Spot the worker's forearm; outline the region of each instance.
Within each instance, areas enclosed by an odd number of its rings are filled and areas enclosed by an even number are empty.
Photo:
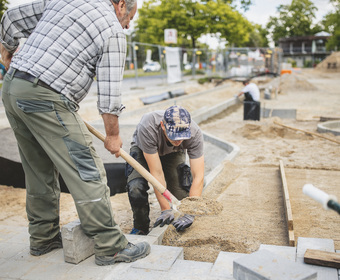
[[[171,209],[170,205],[168,201],[159,191],[154,188],[155,194],[158,201],[160,205],[161,211],[162,211],[166,210]]]
[[[119,135],[119,124],[118,117],[115,115],[105,113],[107,114],[102,114],[102,116],[104,123],[105,128],[106,136],[115,136]]]
[[[115,154],[116,158],[120,156],[120,149],[122,146],[122,141],[119,134],[119,125],[118,118],[116,115],[108,114],[102,114],[102,116],[104,123],[106,134],[105,140],[104,142],[104,146],[110,153]]]
[[[189,195],[190,197],[195,196],[201,196],[203,189],[204,179],[203,177],[201,178],[194,178],[193,182],[190,189]]]

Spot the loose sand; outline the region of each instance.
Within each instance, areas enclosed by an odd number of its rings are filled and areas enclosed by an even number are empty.
[[[243,106],[239,106],[233,111],[224,112],[201,124],[201,128],[208,133],[239,146],[240,152],[233,162],[225,162],[223,170],[209,188],[205,190],[202,199],[192,199],[183,212],[189,212],[195,208],[195,223],[183,233],[178,233],[170,225],[164,237],[164,244],[184,247],[185,259],[191,260],[213,262],[220,251],[249,253],[257,250],[261,244],[288,245],[288,236],[284,213],[282,185],[279,169],[279,161],[283,160],[293,213],[295,241],[300,237],[329,238],[334,240],[336,249],[340,249],[340,217],[336,212],[323,210],[322,206],[302,193],[303,184],[310,183],[330,194],[340,197],[340,145],[312,135],[282,127],[272,122],[276,120],[290,126],[316,133],[321,116],[340,116],[340,94],[338,87],[340,73],[332,73],[315,70],[301,70],[275,78],[262,78],[254,81],[262,88],[272,86],[272,100],[261,99],[262,108],[279,109],[297,109],[297,119],[266,118],[259,121],[243,121]],[[25,190],[0,185],[0,223],[26,227],[27,221],[25,210]],[[210,95],[201,96],[186,100],[184,104],[176,103],[186,107],[192,112],[204,106],[211,106],[233,97],[242,87],[241,83],[225,81],[223,85],[230,85],[225,89]],[[110,198],[114,209],[116,221],[127,234],[132,229],[132,217],[127,194],[123,193]],[[61,194],[61,226],[78,218],[70,194]],[[159,205],[151,194],[151,221],[154,222],[159,212]],[[212,87],[211,84],[188,89],[189,93]],[[130,98],[131,108],[136,109],[137,101]],[[326,134],[327,137],[340,141],[340,136]],[[185,201],[181,204],[185,207]]]

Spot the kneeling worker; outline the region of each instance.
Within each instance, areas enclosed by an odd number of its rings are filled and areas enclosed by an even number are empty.
[[[203,188],[204,174],[203,135],[198,125],[192,120],[188,111],[180,106],[172,106],[165,111],[155,111],[144,115],[134,132],[130,150],[130,155],[140,163],[145,168],[164,186],[179,200],[189,196],[201,196]],[[127,163],[126,170],[128,195],[133,213],[134,226],[130,234],[148,235],[150,223],[149,214],[150,209],[148,199],[148,192],[149,186],[147,181],[142,176]],[[161,209],[161,213],[154,226],[169,224],[174,220],[174,213],[170,206],[169,202],[155,189],[155,193]],[[190,226],[194,220],[194,216],[185,214],[184,216],[178,218],[173,224],[178,232]],[[185,164],[186,156],[186,151],[189,157],[190,167]]]

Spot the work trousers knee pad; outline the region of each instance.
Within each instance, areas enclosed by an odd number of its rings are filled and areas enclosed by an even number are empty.
[[[193,179],[192,176],[190,167],[187,164],[183,163],[179,165],[178,165],[177,169],[179,181],[179,185],[185,190],[189,192],[192,184]]]
[[[130,181],[127,185],[129,200],[130,202],[134,220],[134,228],[141,230],[145,232],[149,232],[149,228],[150,222],[149,215],[150,209],[148,199],[148,194],[147,192],[149,188],[147,181],[143,178],[137,178]]]

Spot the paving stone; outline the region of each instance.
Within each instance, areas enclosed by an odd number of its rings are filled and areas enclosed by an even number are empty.
[[[337,269],[333,268],[314,265],[304,263],[304,255],[307,249],[321,250],[331,252],[335,252],[334,245],[334,241],[331,239],[311,238],[299,237],[297,244],[297,263],[298,263],[310,269],[317,271],[318,275],[318,280],[338,280],[338,273]]]
[[[83,260],[94,254],[94,240],[86,236],[81,227],[80,220],[75,221],[71,222],[66,225],[62,227],[61,231],[63,244],[64,258],[65,262],[74,263],[72,264],[77,264]]]
[[[65,263],[61,264],[57,263],[44,262],[40,262],[35,265],[33,269],[32,269],[19,279],[28,280],[54,280],[69,279],[67,275],[68,273],[74,266],[73,264]]]
[[[158,237],[154,236],[144,235],[139,235],[125,234],[126,237],[129,242],[136,244],[136,243],[145,241],[149,243],[151,245],[159,245],[158,242]]]
[[[0,264],[0,277],[2,277],[8,279],[12,278],[16,279],[20,279],[26,274],[38,265],[40,265],[36,262],[31,262],[12,260],[8,260]]]
[[[166,246],[156,245],[151,245],[151,252],[148,256],[133,263],[132,266],[133,268],[150,269],[164,271],[168,271],[177,259],[184,259],[183,248],[177,247]]]
[[[259,250],[263,250],[263,249],[267,250],[271,252],[287,259],[291,261],[296,261],[296,247],[287,246],[283,246],[269,245],[261,244],[259,248]]]
[[[286,279],[295,280],[317,280],[317,272],[302,265],[289,260],[266,250],[259,250],[259,251],[243,257],[234,260],[233,271],[233,277],[237,280],[245,280],[243,279],[252,280],[265,280],[269,279],[282,280]]]
[[[28,245],[24,244],[6,243],[0,243],[0,254],[1,258],[8,259],[9,259],[13,257],[27,249],[28,249]]]
[[[179,279],[182,279],[188,275],[198,275],[200,276],[205,275],[209,275],[213,265],[212,263],[195,261],[186,260],[182,260],[180,259],[175,261],[169,272],[170,273],[178,275]]]
[[[161,245],[162,243],[162,242],[164,235],[165,232],[168,227],[168,225],[164,225],[163,227],[158,226],[154,228],[149,232],[148,236],[152,236],[157,237],[158,241],[158,245]]]
[[[170,280],[169,276],[167,271],[162,271],[149,269],[137,268],[130,268],[130,269],[121,273],[112,273],[106,276],[103,280],[123,280],[121,279],[128,280],[158,280],[163,279]],[[177,278],[177,280],[180,280],[180,278]]]
[[[307,249],[311,249],[320,250],[331,252],[335,252],[334,245],[334,241],[331,239],[312,238],[300,237],[299,236],[297,243],[297,257],[301,257],[303,258],[305,253]]]
[[[28,232],[28,228],[24,227],[19,227],[15,234],[8,238],[7,242],[10,243],[16,243],[29,244],[29,240],[30,236]]]
[[[228,277],[232,279],[233,275],[233,262],[234,260],[247,255],[248,254],[229,252],[220,252],[212,268],[211,273],[212,276]]]
[[[96,280],[100,280],[104,279],[107,275],[112,273],[113,269],[114,266],[96,266],[98,265],[92,266],[85,266],[75,265],[72,269],[67,272],[67,275],[68,279],[77,279]],[[94,259],[93,262],[94,264]]]
[[[23,231],[24,230],[28,231],[27,227],[17,227],[13,226],[1,225],[0,228],[0,243],[2,242],[6,242],[15,235]]]

